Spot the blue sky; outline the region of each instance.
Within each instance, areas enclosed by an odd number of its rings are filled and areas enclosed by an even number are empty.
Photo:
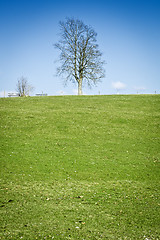
[[[58,23],[68,17],[72,17],[80,19],[87,25],[91,25],[98,34],[97,39],[100,49],[107,64],[105,66],[106,76],[98,86],[94,87],[90,90],[85,86],[83,90],[84,94],[113,94],[118,92],[126,94],[143,93],[160,93],[160,0],[80,0],[82,1],[71,0],[0,0],[0,96],[4,96],[4,89],[6,94],[11,91],[15,92],[17,80],[22,76],[26,77],[30,83],[35,87],[34,94],[43,92],[49,95],[72,94],[76,94],[77,88],[76,84],[70,83],[65,88],[63,84],[63,79],[56,77],[56,70],[59,53],[52,45],[58,41],[59,26]]]

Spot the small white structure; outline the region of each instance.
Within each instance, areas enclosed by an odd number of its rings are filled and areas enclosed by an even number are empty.
[[[10,92],[12,93],[8,93],[8,97],[19,97],[21,95],[18,93]]]
[[[49,94],[45,93],[40,93],[42,94],[36,94],[36,96],[47,96]]]

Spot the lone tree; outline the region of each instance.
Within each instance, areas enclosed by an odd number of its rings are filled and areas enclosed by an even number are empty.
[[[34,89],[34,87],[29,84],[27,79],[26,78],[22,76],[22,77],[18,80],[17,87],[16,89],[19,94],[19,96],[23,97],[24,96],[29,95],[31,91],[32,92]]]
[[[102,53],[99,51],[98,46],[96,38],[97,34],[90,26],[85,25],[82,21],[73,19],[67,18],[65,22],[60,21],[60,31],[61,29],[60,35],[61,39],[58,43],[53,46],[60,50],[60,60],[61,66],[57,68],[57,74],[59,75],[66,76],[66,82],[69,80],[78,84],[78,95],[82,95],[82,85],[84,82],[88,84],[89,88],[101,81],[104,76],[104,71],[103,67],[104,61],[101,60]]]

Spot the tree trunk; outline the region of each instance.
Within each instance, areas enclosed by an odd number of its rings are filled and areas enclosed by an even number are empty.
[[[82,79],[79,79],[78,86],[78,95],[82,95]]]

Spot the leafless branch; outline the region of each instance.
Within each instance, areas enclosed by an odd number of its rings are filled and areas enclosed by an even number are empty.
[[[60,41],[54,45],[56,49],[60,50],[60,59],[61,66],[57,70],[58,75],[66,76],[66,80],[74,81],[78,83],[78,87],[82,87],[82,83],[86,82],[89,87],[98,83],[104,76],[104,71],[103,67],[104,63],[101,59],[102,54],[99,50],[98,44],[96,43],[96,39],[97,35],[93,29],[89,26],[85,25],[82,21],[68,18],[67,17],[66,22],[60,22],[60,31],[61,29],[60,37]],[[82,89],[79,91],[82,92]]]

